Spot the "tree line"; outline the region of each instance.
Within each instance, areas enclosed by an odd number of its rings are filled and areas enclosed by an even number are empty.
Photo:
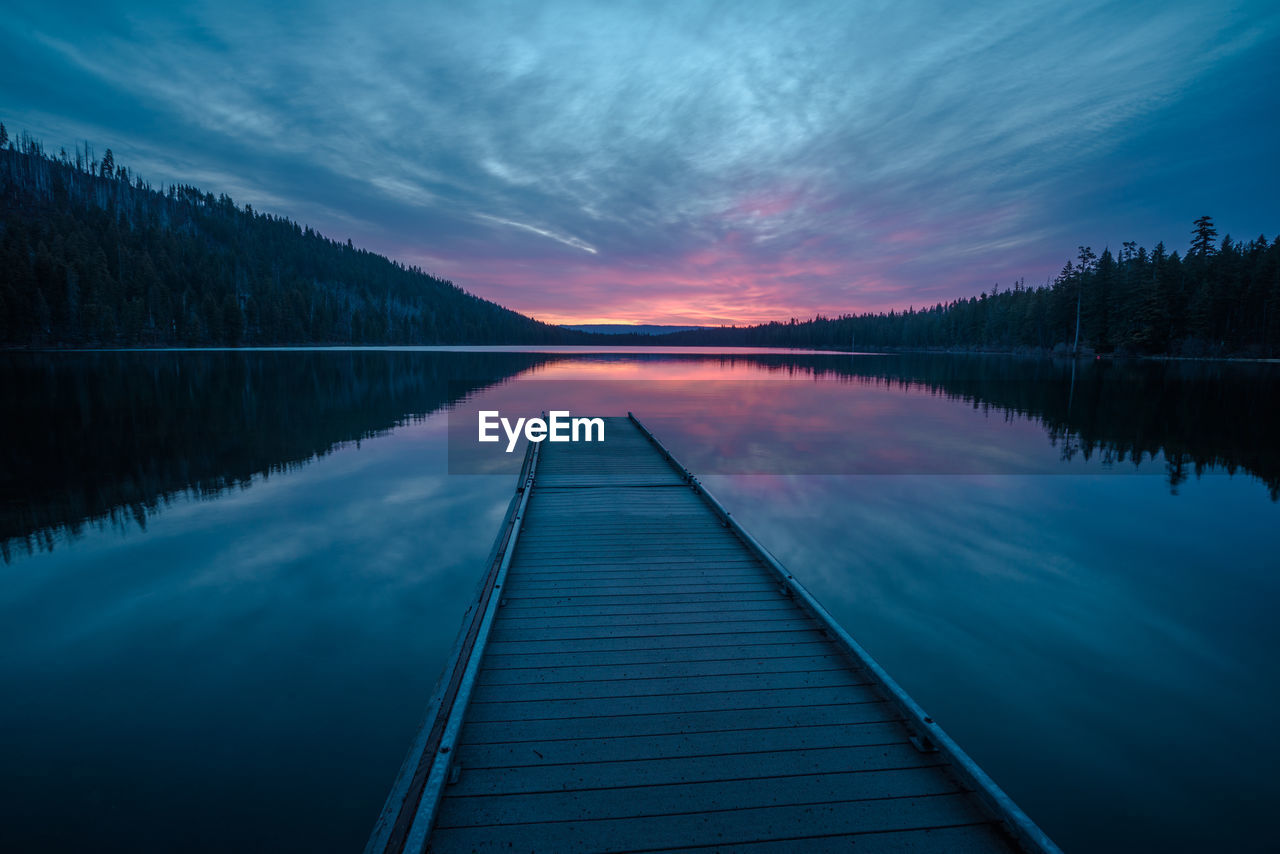
[[[281,344],[412,344],[571,343],[587,340],[589,336],[532,319],[471,294],[420,269],[327,238],[312,229],[184,184],[155,188],[115,160],[110,148],[99,159],[89,144],[54,155],[25,133],[13,141],[0,123],[0,344],[12,346],[185,346]]]
[[[1237,241],[1227,235],[1219,243],[1212,219],[1205,215],[1194,222],[1190,247],[1183,257],[1159,243],[1151,251],[1127,241],[1116,255],[1107,247],[1100,256],[1083,245],[1052,282],[1033,288],[1020,281],[1010,287],[926,308],[777,322],[747,327],[725,327],[674,333],[657,339],[666,344],[764,346],[837,349],[889,347],[893,348],[1079,352],[1176,355],[1193,357],[1234,355],[1268,357],[1280,355],[1280,238]]]
[[[1118,253],[1082,246],[1052,282],[1030,288],[1022,279],[1012,286],[925,308],[693,330],[658,336],[597,336],[542,323],[470,294],[451,283],[292,222],[184,184],[155,189],[105,151],[100,159],[88,143],[54,155],[25,133],[13,141],[0,123],[0,345],[60,347],[327,344],[524,344],[605,342],[609,344],[785,347],[830,349],[877,348],[1270,357],[1280,355],[1280,239],[1219,240],[1211,217],[1196,220],[1187,254],[1125,242]]]

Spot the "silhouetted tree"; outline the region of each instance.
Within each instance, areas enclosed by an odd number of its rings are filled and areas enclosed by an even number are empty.
[[[1280,356],[1280,240],[1261,236],[1247,243],[1224,238],[1219,250],[1204,255],[1194,249],[1183,259],[1160,243],[1150,252],[1132,242],[1124,242],[1119,261],[1106,250],[1099,259],[1089,247],[1078,247],[1078,263],[1069,260],[1053,282],[1034,288],[1016,286],[917,310],[813,319],[808,321],[698,330],[664,336],[613,340],[618,343],[774,346],[846,349],[852,339],[861,347],[942,348],[1010,350],[1033,347],[1070,353],[1074,348],[1147,354]]]
[[[1211,217],[1206,215],[1198,218],[1194,223],[1193,239],[1191,246],[1191,253],[1203,257],[1215,253],[1215,241],[1217,234]]]
[[[1081,314],[1085,279],[1085,275],[1092,271],[1092,263],[1097,258],[1091,247],[1079,246],[1078,251],[1079,265],[1076,270],[1076,314],[1075,333],[1071,352],[1078,352],[1081,323]]]

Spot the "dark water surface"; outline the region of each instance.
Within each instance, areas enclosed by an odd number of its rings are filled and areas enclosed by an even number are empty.
[[[449,649],[512,490],[519,455],[461,447],[479,408],[525,416],[562,405],[578,414],[637,413],[1028,812],[1069,851],[1271,850],[1280,748],[1273,733],[1280,596],[1280,369],[1273,365],[1048,362],[985,357],[778,354],[375,351],[319,351],[0,354],[0,851],[348,851],[362,848]]]

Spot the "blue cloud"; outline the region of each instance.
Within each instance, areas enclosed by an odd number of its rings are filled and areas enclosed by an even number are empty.
[[[1280,229],[1273,201],[1280,186],[1280,105],[1272,83],[1280,66],[1280,12],[1271,4],[990,4],[968,9],[922,1],[857,7],[847,3],[378,3],[210,4],[177,10],[168,5],[96,3],[81,10],[19,2],[0,26],[0,49],[17,71],[0,81],[6,122],[41,136],[53,148],[87,137],[154,181],[193,181],[438,272],[483,295],[543,316],[651,320],[726,320],[930,303],[1024,276],[1034,282],[1056,271],[1077,243],[1183,241],[1190,219],[1208,210],[1239,237]]]

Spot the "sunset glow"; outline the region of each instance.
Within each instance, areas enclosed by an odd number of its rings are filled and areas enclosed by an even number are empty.
[[[239,2],[138,11],[110,0],[80,16],[49,4],[17,3],[0,32],[0,47],[23,72],[0,81],[10,131],[29,130],[54,151],[86,138],[153,183],[191,182],[446,278],[478,296],[555,323],[736,324],[923,306],[1055,276],[1080,244],[1116,249],[1124,239],[1185,251],[1189,222],[1212,212],[1221,232],[1238,238],[1275,233],[1280,105],[1275,87],[1257,86],[1276,71],[1280,14],[1273,3],[1081,4],[1029,11],[1016,2],[961,9],[920,0],[875,10],[842,3],[674,4],[657,13],[647,4],[419,4],[380,0],[353,15],[348,4],[320,2],[308,9],[303,27],[290,9]]]

